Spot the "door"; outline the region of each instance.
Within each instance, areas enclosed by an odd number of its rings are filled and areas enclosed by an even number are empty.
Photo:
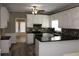
[[[24,19],[16,19],[16,23],[15,21],[16,27],[15,26],[16,30],[15,28],[16,31],[16,42],[26,42],[26,24],[24,23],[26,23]]]

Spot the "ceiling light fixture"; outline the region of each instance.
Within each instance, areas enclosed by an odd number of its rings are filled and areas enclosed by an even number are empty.
[[[36,6],[33,6],[32,10],[32,14],[36,15],[38,12],[38,10]]]

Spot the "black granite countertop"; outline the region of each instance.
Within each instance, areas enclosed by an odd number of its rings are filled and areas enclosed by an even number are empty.
[[[9,40],[11,36],[1,36],[1,39],[0,40]]]
[[[79,40],[79,38],[77,37],[71,38],[73,37],[69,38],[62,38],[62,36],[52,36],[50,37],[43,37],[40,39],[36,39],[39,40],[41,42],[55,42],[62,41],[75,40]]]
[[[37,30],[36,30],[33,28],[28,27],[26,31],[26,33],[40,33],[38,32],[45,33],[53,33],[54,32],[54,28],[41,28]]]

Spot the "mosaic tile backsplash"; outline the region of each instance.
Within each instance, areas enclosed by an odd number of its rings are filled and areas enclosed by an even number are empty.
[[[64,29],[63,27],[62,32],[62,34],[65,35],[75,37],[79,37],[79,29]]]

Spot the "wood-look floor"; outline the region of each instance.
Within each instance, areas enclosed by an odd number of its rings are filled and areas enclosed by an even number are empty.
[[[25,39],[26,41],[26,36],[18,36],[20,37],[16,37],[16,44],[13,44],[10,49],[10,53],[9,54],[3,53],[2,56],[34,56],[34,55],[35,51],[34,53],[35,49],[34,51],[35,46],[32,44],[26,44],[25,41],[26,43]]]
[[[34,45],[29,45],[25,43],[17,43],[13,45],[10,51],[10,55],[13,56],[34,56]]]
[[[29,45],[25,43],[15,43],[17,44],[13,44],[10,50],[9,54],[5,53],[2,53],[1,56],[35,56],[35,49],[34,51],[35,46],[32,44]]]

